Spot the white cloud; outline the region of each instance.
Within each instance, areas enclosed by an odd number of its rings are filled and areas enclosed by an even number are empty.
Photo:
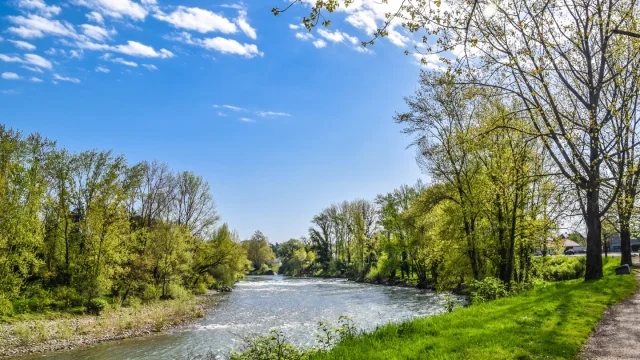
[[[104,67],[99,66],[95,68],[95,71],[98,72],[105,73],[109,73],[110,71],[109,69]]]
[[[61,12],[61,8],[55,5],[49,6],[42,0],[18,0],[17,4],[19,8],[24,9],[35,11],[43,16],[47,17],[51,17],[57,15]]]
[[[287,113],[282,112],[262,111],[258,111],[254,113],[261,117],[280,117],[278,116],[285,117],[289,117],[292,115]]]
[[[224,113],[220,112],[217,112],[217,116],[223,117],[227,117],[228,115]]]
[[[7,19],[19,27],[10,27],[8,30],[13,33],[24,38],[40,38],[49,35],[76,38],[78,37],[72,25],[66,22],[61,22],[57,20],[52,20],[41,16],[31,14],[26,17],[22,16],[8,16]]]
[[[333,42],[343,42],[345,39],[355,45],[358,41],[358,39],[345,33],[338,30],[334,32],[328,31],[322,28],[318,30],[319,34],[326,39]]]
[[[191,45],[199,46],[206,49],[218,51],[224,54],[235,54],[250,58],[256,57],[254,56],[258,55],[263,57],[264,53],[259,51],[257,46],[254,44],[241,44],[235,40],[220,37],[200,39],[192,38],[189,33],[184,32],[168,39],[182,42]]]
[[[82,49],[86,50],[103,51],[112,51],[132,56],[158,58],[170,58],[175,56],[172,52],[163,48],[158,51],[156,51],[153,47],[145,45],[135,41],[127,41],[126,45],[109,46],[111,45],[93,43],[89,41],[82,42],[78,42],[77,46]]]
[[[13,62],[22,63],[23,61],[24,60],[19,57],[15,56],[9,56],[4,54],[0,54],[0,61],[7,62]]]
[[[289,28],[295,30],[299,29],[300,27],[300,25],[290,24],[289,23]]]
[[[7,89],[9,90],[2,90],[2,94],[7,95],[15,95],[19,93],[17,91],[12,89]]]
[[[34,54],[24,54],[25,62],[36,66],[48,69],[52,69],[52,63],[48,60],[38,55]]]
[[[338,11],[345,11],[348,15],[345,20],[350,24],[355,27],[366,32],[370,37],[374,34],[378,28],[382,26],[387,19],[386,14],[397,10],[402,4],[404,0],[390,0],[386,2],[371,0],[358,0],[346,8],[339,8]],[[407,37],[399,32],[404,31],[401,26],[403,20],[400,18],[396,18],[388,25],[386,29],[388,33],[387,39],[397,46],[404,47],[411,40]]]
[[[246,111],[247,109],[231,105],[219,105],[215,104],[211,106],[214,108],[225,108],[230,110],[239,111]]]
[[[100,13],[93,11],[85,15],[88,20],[97,23],[102,24],[104,23],[104,19],[102,15]]]
[[[247,16],[246,18],[247,13],[245,10],[241,10],[240,12],[239,10],[239,16],[235,20],[237,24],[244,33],[249,37],[254,40],[257,38],[257,34],[255,29],[248,23],[248,21]]]
[[[295,34],[296,38],[300,39],[301,40],[309,40],[314,38],[314,37],[311,33],[305,32],[299,32]]]
[[[15,73],[11,72],[3,72],[1,75],[2,78],[6,80],[19,80],[23,78],[19,75]]]
[[[36,49],[36,46],[27,42],[18,40],[8,40],[11,42],[17,47],[22,49],[32,51]]]
[[[69,53],[69,57],[73,59],[74,58],[81,59],[83,56],[84,52],[81,50],[70,50]]]
[[[30,71],[39,73],[43,73],[43,72],[40,68],[23,65],[21,67]]]
[[[128,17],[134,20],[144,20],[148,13],[147,9],[136,2],[129,0],[75,0],[77,4],[85,6],[103,15],[119,19],[124,17]]]
[[[197,8],[193,8],[182,6],[178,6],[177,10],[169,14],[165,14],[161,12],[157,12],[154,17],[162,21],[168,22],[175,27],[178,28],[196,31],[203,33],[218,31],[227,34],[232,33],[236,33],[237,29],[236,25],[223,16],[208,10]]]
[[[57,52],[58,51],[54,48],[50,48],[50,49],[45,51],[45,54],[50,55],[55,55]]]
[[[240,10],[244,9],[244,4],[243,6],[242,2],[239,4],[224,4],[220,5],[220,7],[229,8]]]
[[[50,69],[52,68],[52,63],[46,59],[38,55],[34,54],[25,54],[23,58],[15,56],[9,56],[4,54],[0,54],[0,61],[7,62],[13,62],[27,64],[36,65],[34,66]],[[29,70],[36,71],[31,69]]]
[[[40,83],[44,81],[43,80],[37,77],[31,77],[30,80],[32,82]]]
[[[413,56],[421,66],[425,68],[430,70],[443,71],[446,69],[446,65],[441,59],[439,55],[433,54],[428,54],[412,53]]]
[[[117,31],[113,30],[108,30],[99,26],[92,25],[88,24],[81,24],[80,27],[85,35],[98,41],[103,41],[111,39],[111,35],[115,35]]]
[[[159,69],[155,66],[156,65],[149,64],[143,64],[141,65],[151,71],[154,71]]]
[[[165,49],[161,49],[157,52],[150,46],[145,45],[135,41],[128,41],[126,45],[119,45],[114,47],[113,51],[119,52],[125,54],[133,56],[146,57],[152,57],[169,58],[174,56],[173,53]]]
[[[243,117],[244,118],[240,118],[240,122],[241,121],[249,123],[255,123],[255,120],[249,118]]]
[[[322,48],[326,47],[327,43],[324,40],[320,39],[315,41],[314,40],[313,45],[317,48]]]
[[[54,79],[62,81],[71,82],[76,84],[81,82],[80,79],[76,78],[68,77],[64,77],[58,74],[54,74]]]
[[[128,61],[121,58],[114,58],[109,61],[111,61],[115,63],[119,63],[128,66],[133,67],[137,67],[138,65],[136,62]]]

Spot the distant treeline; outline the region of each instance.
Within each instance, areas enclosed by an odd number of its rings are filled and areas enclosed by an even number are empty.
[[[55,143],[35,134],[26,135],[0,126],[0,316],[18,312],[80,308],[98,311],[109,301],[124,304],[185,296],[193,292],[202,293],[209,288],[231,285],[249,269],[246,250],[241,246],[237,234],[229,230],[228,225],[216,226],[219,219],[208,183],[190,171],[174,172],[167,165],[154,161],[129,165],[123,156],[114,155],[111,151],[91,150],[75,153],[56,147]]]

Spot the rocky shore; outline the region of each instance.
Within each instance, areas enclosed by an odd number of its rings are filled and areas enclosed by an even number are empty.
[[[68,350],[93,345],[104,342],[152,335],[181,326],[202,317],[215,303],[213,296],[208,295],[184,301],[173,300],[160,302],[137,308],[126,308],[114,309],[99,316],[82,315],[82,316],[47,319],[28,320],[7,324],[0,324],[0,358],[46,352]]]

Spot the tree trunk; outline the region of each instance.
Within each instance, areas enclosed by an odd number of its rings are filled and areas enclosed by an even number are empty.
[[[591,190],[586,191],[586,213],[584,217],[587,227],[587,248],[586,263],[585,280],[596,280],[603,277],[602,254],[601,223],[599,203],[599,194],[597,190]],[[591,185],[593,189],[596,187]]]
[[[629,221],[622,220],[620,226],[620,230],[621,261],[621,265],[626,265],[632,266],[631,245],[630,246],[631,236],[629,226]]]

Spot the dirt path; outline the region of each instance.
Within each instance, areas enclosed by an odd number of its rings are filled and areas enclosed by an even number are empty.
[[[635,360],[640,359],[640,289],[632,297],[621,303],[606,310],[601,321],[597,325],[595,330],[591,335],[578,357],[581,360]],[[640,273],[636,272],[635,276],[640,282]]]

